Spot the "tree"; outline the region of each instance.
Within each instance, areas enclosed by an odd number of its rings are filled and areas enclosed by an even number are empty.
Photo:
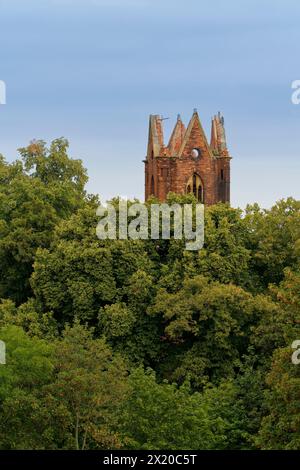
[[[185,240],[151,240],[146,244],[151,259],[155,262],[156,272],[160,274],[158,281],[158,286],[167,288],[171,292],[181,287],[185,278],[189,278],[200,274],[222,283],[232,283],[237,284],[252,291],[256,289],[257,280],[251,271],[251,252],[248,246],[249,233],[248,228],[243,219],[241,210],[232,208],[225,204],[217,204],[217,205],[205,208],[205,225],[204,246],[201,250],[189,251],[185,250]],[[167,199],[168,204],[195,204],[196,200],[192,194],[184,195],[178,195],[170,193]],[[156,199],[151,199],[147,202],[150,207],[152,203],[158,203]],[[171,235],[174,222],[171,218]]]
[[[141,367],[131,373],[129,380],[131,391],[127,400],[124,404],[121,415],[121,429],[127,441],[127,448],[136,449],[166,449],[170,450],[185,449],[210,449],[217,448],[224,438],[222,433],[223,423],[220,418],[210,418],[209,410],[202,402],[200,394],[196,393],[191,394],[189,386],[185,384],[179,388],[174,384],[163,383],[157,384],[154,372],[148,369],[145,373]]]
[[[296,266],[299,260],[299,255],[297,255],[296,248],[299,244],[300,236],[300,202],[292,198],[288,198],[285,200],[279,200],[270,210],[261,210],[257,204],[247,207],[245,221],[244,221],[250,236],[248,247],[251,251],[252,255],[251,265],[253,274],[258,278],[262,286],[267,287],[269,283],[278,284],[283,278],[283,270],[288,267],[292,268]]]
[[[205,224],[205,244],[203,249],[199,251],[198,258],[196,261],[196,272],[216,281],[226,284],[231,283],[247,288],[253,288],[253,281],[250,275],[250,251],[247,247],[248,234],[243,222],[241,210],[232,208],[227,205],[221,204],[217,204],[206,209]]]
[[[0,291],[0,297],[10,297],[18,303],[24,302],[31,293],[29,281],[37,248],[46,248],[50,246],[53,236],[54,228],[61,219],[68,217],[75,211],[84,204],[85,197],[84,186],[87,179],[85,170],[79,160],[70,160],[66,153],[68,145],[67,141],[63,139],[58,139],[52,142],[49,150],[42,141],[33,142],[27,147],[19,150],[24,163],[20,161],[8,164],[1,157],[0,162]]]
[[[36,254],[31,283],[34,294],[39,302],[43,311],[53,311],[55,318],[62,324],[67,321],[72,321],[75,317],[94,326],[97,326],[99,309],[128,298],[126,289],[130,276],[140,269],[146,272],[151,272],[152,264],[148,258],[142,241],[114,240],[99,240],[96,235],[97,218],[96,213],[96,202],[92,201],[67,220],[58,225],[55,231],[54,240],[49,249],[39,249]]]
[[[294,339],[300,337],[300,272],[286,268],[283,273],[284,277],[283,281],[278,286],[274,285],[270,285],[270,299],[272,295],[274,308],[267,309],[264,314],[260,319],[256,327],[254,328],[251,342],[255,346],[257,355],[269,368],[274,350],[280,348],[290,345]]]
[[[6,344],[6,365],[0,368],[0,449],[42,449],[55,446],[47,425],[49,415],[41,398],[41,393],[44,386],[50,383],[53,378],[54,365],[52,359],[52,347],[41,339],[28,337],[21,327],[10,325],[0,329],[0,337]]]
[[[62,338],[49,342],[34,337],[30,337],[19,327],[13,325],[0,329],[0,337],[7,345],[7,364],[0,369],[0,449],[54,449],[119,448],[123,443],[117,432],[118,409],[127,394],[126,367],[120,356],[114,355],[103,339],[92,339],[92,332],[77,322],[73,327],[66,327]]]
[[[300,367],[291,362],[292,350],[289,346],[289,348],[281,348],[275,351],[272,366],[266,380],[268,387],[265,398],[266,415],[263,419],[256,441],[258,446],[267,450],[299,450],[300,446]]]
[[[25,303],[17,307],[13,301],[9,299],[2,299],[0,302],[0,327],[11,325],[19,326],[30,336],[37,337],[43,339],[54,339],[58,334],[57,323],[50,312],[44,313],[39,312],[39,307],[35,299],[30,299]]]
[[[54,408],[61,406],[68,417],[68,431],[73,437],[69,444],[73,449],[102,448],[117,448],[121,446],[121,441],[115,430],[118,413],[118,408],[126,396],[127,391],[126,376],[126,367],[120,356],[113,356],[112,352],[102,339],[92,339],[92,332],[76,322],[73,327],[67,326],[63,334],[63,339],[56,342],[54,354],[55,362],[55,377],[53,383],[46,388],[48,398]]]
[[[177,350],[176,359],[177,365],[173,363],[175,370],[172,375],[172,379],[180,382],[187,377],[191,379],[194,386],[201,388],[207,380],[217,381],[226,376],[232,376],[239,365],[242,357],[246,353],[250,343],[251,329],[266,310],[275,308],[270,300],[262,295],[254,296],[240,287],[231,284],[227,285],[212,281],[202,276],[198,276],[184,282],[182,289],[175,293],[170,294],[164,289],[159,290],[154,303],[148,310],[149,315],[159,316],[165,325],[165,339],[175,345]]]

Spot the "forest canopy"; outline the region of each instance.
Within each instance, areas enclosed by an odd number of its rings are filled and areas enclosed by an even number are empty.
[[[68,142],[61,138],[53,141],[49,147],[42,141],[34,141],[19,150],[20,159],[10,164],[0,157],[0,339],[6,343],[6,365],[0,365],[0,449],[300,449],[300,366],[292,362],[292,342],[300,338],[300,201],[290,198],[276,202],[271,209],[263,209],[256,204],[248,205],[245,211],[221,204],[205,208],[205,245],[200,251],[187,251],[181,240],[99,240],[96,235],[98,196],[86,193],[87,173],[80,161],[68,157]],[[184,202],[186,198],[169,194],[169,201]]]

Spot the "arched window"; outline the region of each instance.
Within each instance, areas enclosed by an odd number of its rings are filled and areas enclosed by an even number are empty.
[[[186,185],[186,193],[190,193],[192,192],[197,200],[198,201],[202,203],[204,202],[204,195],[203,184],[201,179],[200,176],[195,173],[189,178],[189,179]]]
[[[193,193],[195,196],[196,198],[197,196],[197,176],[195,173],[193,176]]]
[[[198,187],[197,197],[198,201],[202,203],[203,201],[203,194],[202,187],[200,184]]]
[[[155,194],[154,189],[155,189],[154,186],[154,178],[152,175],[151,180],[151,195],[154,195]]]

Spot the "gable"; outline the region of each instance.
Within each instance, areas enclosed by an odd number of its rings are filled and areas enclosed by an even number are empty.
[[[198,113],[195,111],[191,119],[184,137],[181,147],[179,151],[178,156],[186,157],[191,155],[193,148],[200,149],[202,155],[207,155],[213,158],[210,148],[203,129],[199,119]]]

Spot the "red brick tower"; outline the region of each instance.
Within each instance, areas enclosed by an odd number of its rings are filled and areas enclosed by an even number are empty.
[[[150,115],[149,126],[149,133],[147,154],[145,162],[145,199],[152,195],[156,196],[160,201],[164,201],[169,191],[181,194],[193,192],[197,199],[207,205],[211,205],[220,202],[230,202],[230,162],[231,158],[227,149],[224,126],[224,120],[220,113],[212,118],[211,139],[210,145],[208,143],[196,110],[195,109],[187,129],[186,129],[179,115],[168,145],[164,146],[162,119],[160,115]]]

